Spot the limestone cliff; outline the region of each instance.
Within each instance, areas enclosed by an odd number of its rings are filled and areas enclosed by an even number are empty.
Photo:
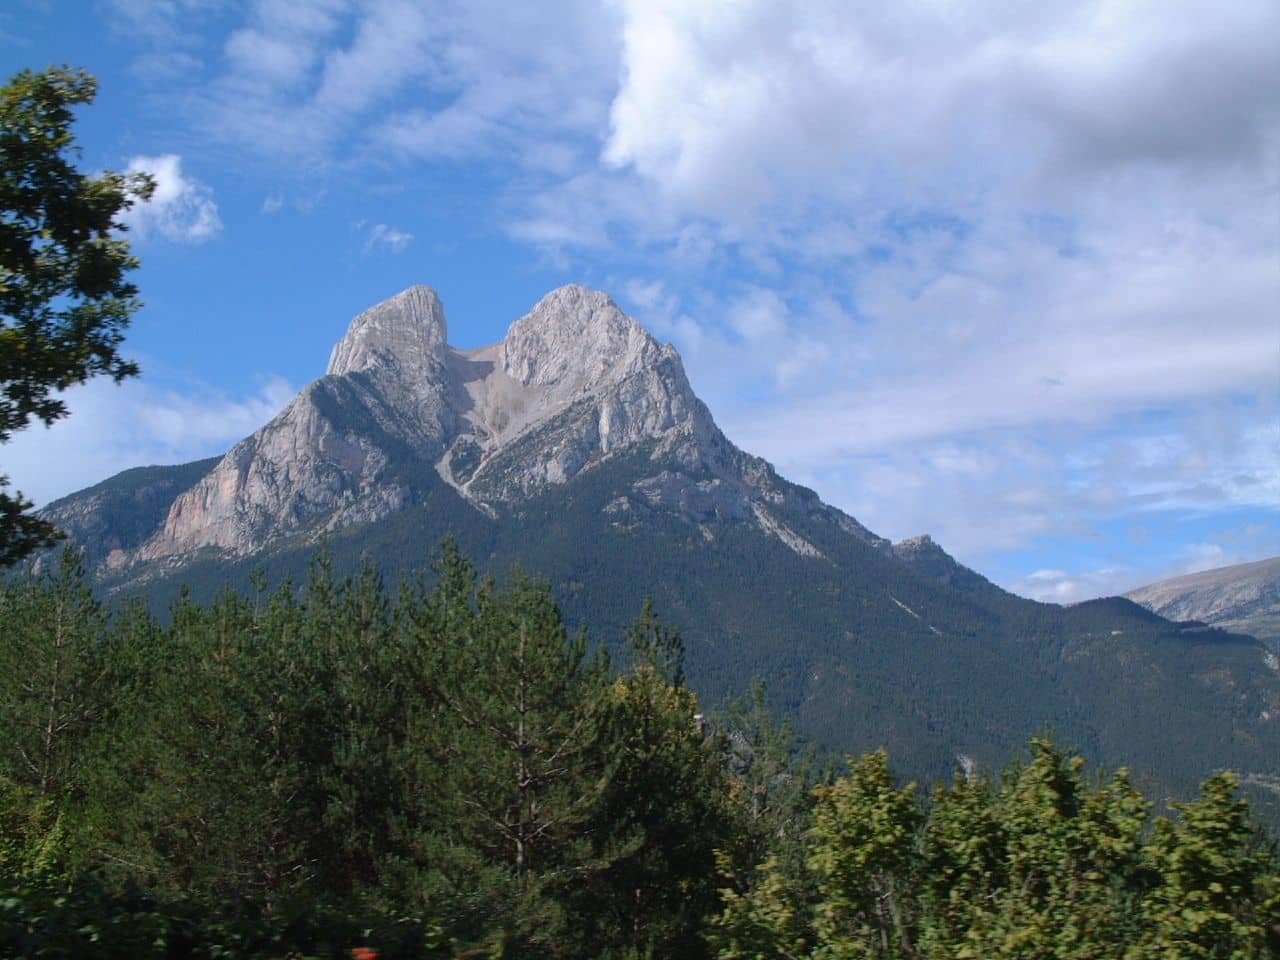
[[[446,482],[474,507],[491,516],[620,454],[644,446],[653,466],[608,506],[614,522],[626,526],[637,510],[673,511],[711,537],[716,522],[751,522],[804,557],[822,554],[773,513],[784,504],[879,546],[888,544],[810,492],[780,479],[767,462],[741,452],[726,439],[690,386],[676,350],[657,341],[604,294],[572,284],[553,291],[513,324],[502,342],[466,351],[449,346],[445,311],[435,290],[417,285],[359,314],[333,349],[326,375],[308,386],[270,423],[232,448],[215,467],[174,500],[158,530],[115,564],[175,560],[212,550],[243,557],[282,537],[308,535],[386,516],[416,501],[429,474]]]

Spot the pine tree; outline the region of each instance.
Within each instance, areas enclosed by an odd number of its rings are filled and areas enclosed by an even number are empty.
[[[481,583],[468,600],[458,591],[470,581],[470,570],[446,549],[436,593],[418,617],[421,644],[429,644],[422,702],[409,731],[407,748],[419,753],[414,775],[419,804],[408,816],[414,856],[436,879],[423,878],[425,894],[470,917],[460,922],[458,935],[487,943],[501,955],[564,955],[569,946],[565,914],[566,892],[611,858],[590,828],[614,765],[602,748],[608,663],[601,656],[588,656],[584,634],[570,638],[546,585],[516,573],[501,591],[491,582]]]
[[[897,788],[884,750],[851,761],[850,774],[830,787],[820,788],[814,813],[813,844],[808,864],[817,873],[820,898],[817,908],[817,957],[832,960],[856,957],[914,956],[915,924],[912,895],[915,836],[922,819],[913,784]]]
[[[1273,847],[1258,841],[1245,801],[1239,795],[1236,775],[1222,772],[1203,783],[1197,801],[1173,804],[1179,817],[1158,819],[1147,849],[1148,863],[1160,882],[1145,900],[1143,911],[1144,931],[1140,940],[1126,955],[1127,960],[1253,960],[1280,955],[1280,867]]]
[[[710,735],[700,720],[697,698],[684,686],[683,643],[678,632],[662,624],[647,601],[637,621],[625,633],[632,666],[626,674],[616,678],[606,693],[607,725],[601,746],[612,772],[590,829],[605,841],[596,848],[613,860],[587,875],[574,910],[581,919],[584,949],[608,947],[617,956],[666,956],[697,957],[707,951],[699,929],[704,918],[717,906],[715,850],[729,843],[731,828],[721,738]]]
[[[74,786],[84,759],[83,750],[87,737],[103,714],[106,661],[102,641],[106,631],[106,616],[85,581],[78,553],[66,548],[56,570],[47,575],[0,582],[0,663],[7,665],[0,673],[0,769],[11,780],[32,790],[39,799],[59,797]]]

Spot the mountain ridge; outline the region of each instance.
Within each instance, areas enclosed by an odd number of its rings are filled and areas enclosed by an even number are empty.
[[[997,766],[1035,730],[1050,726],[1105,764],[1133,766],[1155,786],[1184,793],[1220,765],[1270,777],[1280,773],[1280,679],[1255,639],[1195,625],[1177,625],[1119,598],[1066,609],[1015,597],[959,563],[927,535],[893,544],[729,442],[690,386],[675,348],[660,344],[604,294],[571,285],[549,293],[496,344],[464,351],[448,346],[444,309],[430,288],[412,288],[360,314],[333,350],[326,373],[305,387],[276,418],[215,461],[117,477],[110,498],[94,487],[49,506],[46,516],[73,520],[97,586],[116,595],[140,594],[162,609],[184,595],[207,599],[224,589],[304,577],[318,542],[325,539],[340,571],[372,561],[386,577],[419,577],[435,545],[448,533],[484,568],[499,574],[514,564],[548,579],[570,621],[612,646],[647,598],[686,633],[690,682],[711,701],[765,677],[777,704],[806,732],[850,753],[886,745],[916,779],[948,775],[960,756]]]
[[[834,510],[810,492],[781,481],[768,463],[743,452],[727,440],[689,384],[677,351],[661,344],[603,293],[569,284],[549,293],[496,344],[463,351],[448,345],[444,307],[433,289],[416,285],[358,315],[332,350],[325,375],[309,384],[270,423],[238,443],[189,489],[179,494],[157,532],[134,550],[112,556],[114,567],[180,562],[183,557],[210,548],[236,558],[251,555],[278,539],[310,528],[315,535],[346,525],[374,521],[404,508],[421,491],[393,475],[392,461],[429,466],[474,507],[492,516],[498,503],[517,503],[645,440],[658,439],[655,458],[693,468],[708,467],[716,479],[698,484],[685,483],[678,472],[658,470],[632,491],[644,499],[665,501],[695,518],[727,517],[750,521],[804,555],[819,552],[772,514],[770,504],[799,498],[815,509]],[[888,550],[890,544],[840,512],[840,521],[848,531]],[[616,512],[631,510],[632,496],[620,497]],[[63,511],[59,502],[45,512],[57,523]]]
[[[1280,556],[1252,562],[1227,566],[1166,579],[1128,592],[1124,596],[1171,620],[1197,621],[1254,636],[1269,644],[1273,652],[1280,654]]]

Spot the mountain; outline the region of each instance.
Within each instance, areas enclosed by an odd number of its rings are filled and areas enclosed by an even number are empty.
[[[1269,644],[1273,652],[1280,654],[1280,557],[1220,568],[1164,580],[1130,592],[1126,597],[1168,619],[1180,621],[1198,621],[1221,628],[1251,635]]]
[[[960,564],[927,536],[893,544],[729,442],[691,389],[675,349],[659,343],[603,294],[572,285],[550,293],[493,345],[468,351],[449,346],[444,309],[433,290],[416,286],[357,316],[333,351],[326,374],[309,385],[271,422],[215,461],[131,471],[50,505],[44,514],[72,532],[100,588],[114,594],[140,593],[162,608],[186,585],[196,599],[230,586],[250,590],[255,570],[272,580],[302,577],[321,537],[342,570],[368,559],[389,577],[416,576],[446,533],[483,567],[500,574],[516,563],[550,580],[568,619],[612,644],[650,596],[659,614],[685,631],[690,680],[707,701],[765,678],[773,701],[806,732],[843,751],[887,746],[899,767],[914,777],[948,776],[958,763],[999,765],[1035,731],[1049,728],[1105,765],[1131,765],[1148,787],[1180,793],[1226,765],[1264,778],[1280,772],[1280,679],[1257,640],[1195,624],[1178,625],[1116,597],[1066,608],[1014,597]]]

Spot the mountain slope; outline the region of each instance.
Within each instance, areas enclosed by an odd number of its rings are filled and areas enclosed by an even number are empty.
[[[690,680],[710,700],[763,676],[776,702],[807,731],[844,750],[888,746],[901,767],[918,778],[946,775],[961,757],[997,766],[1035,730],[1050,727],[1104,763],[1133,765],[1151,786],[1182,792],[1221,765],[1261,774],[1280,774],[1280,681],[1254,639],[1166,621],[1123,599],[1063,608],[1016,598],[959,564],[926,536],[893,545],[728,442],[691,389],[675,350],[656,341],[603,294],[568,286],[549,294],[496,345],[465,352],[448,346],[444,313],[434,292],[416,287],[358,316],[333,353],[326,375],[304,389],[281,415],[218,461],[169,474],[172,502],[151,512],[152,528],[118,535],[113,505],[84,493],[62,500],[52,517],[79,516],[90,557],[104,557],[102,543],[119,542],[93,570],[104,590],[145,593],[158,605],[172,601],[183,582],[200,598],[230,583],[247,590],[255,568],[273,579],[302,576],[319,537],[328,537],[337,562],[348,569],[367,557],[391,577],[418,572],[448,532],[484,567],[500,573],[516,563],[551,580],[569,618],[611,643],[647,597],[687,635]]]
[[[1130,592],[1125,596],[1168,619],[1182,621],[1193,620],[1254,636],[1269,643],[1273,651],[1280,653],[1280,557],[1230,566],[1161,581]]]

